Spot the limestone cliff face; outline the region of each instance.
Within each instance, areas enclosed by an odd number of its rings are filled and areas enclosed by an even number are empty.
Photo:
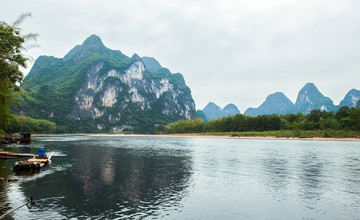
[[[345,95],[344,99],[340,102],[340,106],[347,106],[351,108],[352,107],[356,107],[356,106],[360,99],[360,90],[352,89]]]
[[[152,77],[146,69],[141,59],[139,57],[129,68],[122,70],[111,69],[100,75],[101,70],[104,68],[102,62],[96,63],[89,71],[87,75],[87,80],[79,90],[74,99],[76,104],[73,110],[69,116],[73,119],[78,120],[90,117],[94,119],[99,118],[109,119],[109,122],[119,121],[122,115],[127,113],[129,105],[135,106],[135,111],[151,110],[155,102],[164,96],[166,102],[160,113],[168,116],[177,115],[187,119],[193,119],[195,106],[191,97],[184,97],[184,92],[172,84],[167,76],[158,78]],[[116,132],[123,131],[118,126],[114,126],[112,131]],[[107,108],[115,108],[117,112],[110,112]],[[103,127],[101,123],[96,126],[100,129]],[[119,126],[126,129],[130,126]]]
[[[83,44],[75,47],[62,59],[58,59],[59,63],[67,69],[65,74],[56,74],[56,69],[50,68],[43,56],[40,63],[35,62],[34,67],[26,79],[33,84],[37,84],[41,91],[42,86],[39,82],[46,84],[64,83],[64,87],[57,84],[58,89],[54,92],[64,94],[65,82],[60,82],[62,78],[66,81],[75,81],[75,87],[66,98],[72,105],[66,110],[56,113],[47,106],[44,112],[56,121],[56,116],[67,119],[67,123],[75,122],[78,126],[80,131],[87,126],[91,126],[93,131],[100,131],[120,133],[126,130],[138,132],[148,132],[153,130],[155,124],[168,123],[182,118],[191,119],[196,118],[195,105],[190,90],[186,85],[181,73],[173,74],[164,67],[149,71],[141,58],[136,54],[130,58],[117,51],[110,50],[103,45],[99,37],[92,35]],[[42,80],[43,76],[47,76],[52,73],[54,77],[49,77],[47,83]],[[36,97],[36,93],[32,94]]]
[[[299,91],[295,105],[296,112],[301,112],[307,114],[312,110],[315,109],[319,109],[322,111],[336,111],[337,107],[333,104],[333,102],[329,97],[325,97],[317,88],[313,83],[308,83]]]

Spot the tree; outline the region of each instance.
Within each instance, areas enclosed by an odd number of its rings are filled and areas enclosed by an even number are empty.
[[[22,15],[11,25],[10,25],[3,21],[0,21],[0,132],[4,131],[9,121],[10,113],[9,108],[13,101],[14,94],[19,91],[19,87],[24,77],[22,72],[20,68],[26,68],[27,64],[26,63],[28,59],[22,52],[26,49],[25,43],[31,40],[36,40],[38,35],[33,33],[28,34],[24,35],[21,34],[21,29],[19,26],[24,19],[31,16],[30,12]]]
[[[356,130],[360,131],[360,109],[356,108],[358,109],[352,109],[350,112],[349,116],[350,120],[350,124],[351,124],[354,130]]]
[[[317,109],[313,109],[315,110],[311,110],[309,114],[307,116],[307,121],[309,122],[313,122],[318,123],[321,116],[321,110]]]
[[[350,109],[348,106],[342,106],[336,113],[336,119],[339,120],[342,118],[349,117]]]
[[[6,128],[9,122],[10,111],[9,107],[12,99],[12,93],[13,95],[12,89],[9,84],[9,82],[0,78],[0,134],[4,133],[4,130],[6,130]]]

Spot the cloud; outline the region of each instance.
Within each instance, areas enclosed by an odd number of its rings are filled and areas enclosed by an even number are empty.
[[[314,82],[323,93],[338,103],[351,88],[359,89],[360,81],[359,73],[360,33],[360,4],[354,0],[316,0],[310,1],[288,0],[255,0],[251,1],[239,0],[214,0],[184,1],[166,0],[76,1],[21,1],[15,0],[1,4],[8,7],[0,9],[2,20],[12,21],[22,12],[32,12],[34,17],[26,21],[23,26],[24,31],[39,33],[40,48],[29,51],[35,58],[41,54],[63,57],[74,45],[82,43],[85,38],[94,33],[100,36],[107,47],[120,50],[129,56],[136,53],[142,56],[152,56],[173,72],[181,72],[192,91],[197,108],[203,108],[210,100],[221,106],[234,102],[243,113],[249,107],[258,107],[271,92],[282,91],[294,102],[297,93],[306,82]]]

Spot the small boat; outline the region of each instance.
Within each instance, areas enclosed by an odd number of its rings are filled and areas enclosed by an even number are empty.
[[[31,133],[21,133],[20,136],[20,143],[27,144],[31,142],[32,141],[31,138]]]
[[[32,158],[25,161],[19,161],[15,162],[14,167],[14,171],[31,170],[37,170],[42,168],[43,167],[47,164],[48,164],[51,158],[51,155],[49,155],[45,154],[45,149],[38,149],[37,155],[36,153]]]

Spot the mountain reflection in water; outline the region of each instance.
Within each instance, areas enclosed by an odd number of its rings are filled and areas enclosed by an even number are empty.
[[[52,173],[50,178],[41,178],[34,181],[27,181],[20,183],[27,197],[36,196],[37,206],[38,211],[59,207],[60,215],[68,218],[77,217],[107,218],[156,216],[159,209],[176,209],[180,205],[179,201],[184,197],[185,190],[188,185],[191,172],[191,159],[181,150],[161,149],[162,142],[156,143],[150,148],[140,147],[148,140],[138,141],[133,144],[122,139],[109,141],[99,137],[89,140],[81,140],[74,142],[46,142],[47,149],[55,148],[66,152],[67,157],[53,157],[52,163],[48,169],[59,168],[59,172]]]
[[[116,216],[126,215],[127,216],[137,213],[156,214],[156,209],[160,207],[163,202],[167,205],[176,206],[181,198],[180,194],[182,194],[188,183],[191,165],[191,160],[185,156],[174,154],[157,154],[157,152],[152,152],[123,148],[89,146],[85,144],[75,147],[76,151],[72,154],[77,162],[72,168],[71,181],[74,184],[70,190],[74,190],[66,198],[74,204],[78,204],[77,211],[81,210],[88,215],[92,216],[97,214],[98,210],[109,210],[109,213],[101,213],[104,215],[110,217],[116,212]],[[79,196],[73,196],[79,194]]]

